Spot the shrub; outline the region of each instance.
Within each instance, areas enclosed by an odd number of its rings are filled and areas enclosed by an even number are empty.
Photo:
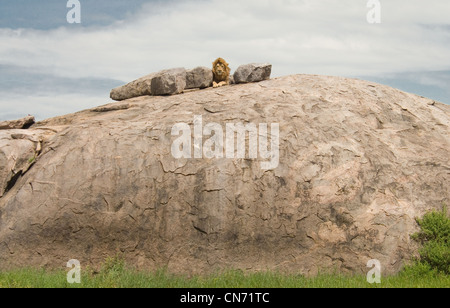
[[[412,238],[420,242],[423,246],[419,250],[419,254],[420,256],[415,265],[417,267],[434,269],[445,274],[450,274],[450,220],[447,214],[447,209],[445,206],[442,211],[433,211],[428,213],[421,219],[415,219],[422,230],[412,236]]]

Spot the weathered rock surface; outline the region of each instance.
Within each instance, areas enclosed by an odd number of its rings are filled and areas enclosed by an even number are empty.
[[[275,270],[314,274],[320,269],[365,272],[368,259],[380,259],[384,274],[396,272],[417,249],[409,237],[417,228],[414,218],[449,201],[450,106],[370,82],[334,77],[299,75],[272,79],[267,81],[193,92],[167,97],[142,97],[127,101],[128,108],[89,110],[37,123],[28,131],[40,134],[44,128],[55,128],[55,132],[46,137],[35,163],[0,199],[0,267],[29,266],[64,267],[69,259],[79,259],[82,265],[98,266],[106,256],[122,254],[129,263],[146,270],[164,267],[179,273],[205,273],[224,268],[237,268],[247,270]],[[261,170],[262,158],[176,159],[171,155],[171,145],[177,137],[170,134],[175,123],[193,124],[195,115],[201,115],[203,124],[216,123],[224,128],[229,123],[279,123],[279,166],[272,170]],[[24,159],[33,152],[34,142],[21,149]],[[12,157],[4,154],[2,165],[11,164]]]
[[[253,63],[239,66],[233,75],[235,84],[245,83],[258,82],[270,79],[271,72],[272,68],[272,65],[267,63],[261,64]]]
[[[25,129],[35,123],[35,118],[32,116],[28,116],[26,117],[21,119],[8,121],[4,121],[0,122],[0,130],[19,129]]]
[[[151,91],[152,95],[170,95],[179,94],[183,92],[186,87],[186,70],[183,68],[176,68],[162,71],[156,74],[152,80],[151,85]]]
[[[28,169],[34,164],[36,157],[40,154],[42,147],[42,142],[51,132],[40,130],[25,130],[14,129],[8,130],[0,131],[0,198],[12,187],[13,187],[18,178],[27,172]]]
[[[153,78],[158,73],[153,73],[148,75],[147,75],[129,83],[123,86],[121,86],[111,90],[110,98],[117,101],[120,101],[136,97],[152,95],[151,88],[151,83]]]
[[[209,87],[211,87],[213,82],[213,73],[211,68],[203,67],[198,67],[193,69],[186,72],[186,89],[193,89],[198,88],[203,89]]]

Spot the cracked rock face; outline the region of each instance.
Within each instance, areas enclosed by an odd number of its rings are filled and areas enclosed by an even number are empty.
[[[31,266],[62,267],[71,259],[79,259],[82,265],[98,266],[107,256],[122,254],[129,263],[141,269],[156,269],[164,266],[176,273],[207,273],[220,269],[269,270],[292,271],[311,275],[325,269],[349,272],[367,272],[367,260],[379,259],[384,273],[395,273],[417,250],[409,235],[417,230],[414,218],[449,203],[449,131],[450,107],[421,97],[369,82],[333,77],[298,75],[274,79],[252,84],[243,84],[192,92],[170,97],[141,97],[125,101],[119,109],[111,105],[37,123],[28,131],[32,133],[44,128],[54,130],[45,140],[33,166],[15,181],[0,199],[0,267]],[[279,164],[272,170],[261,169],[262,158],[231,158],[194,158],[195,149],[191,158],[174,158],[171,148],[178,135],[172,135],[174,124],[185,123],[194,132],[195,116],[202,116],[203,128],[212,122],[223,128],[229,123],[279,124]],[[11,166],[11,158],[5,158],[3,145],[0,160]],[[24,155],[35,145],[31,142],[25,146]],[[212,136],[205,134],[203,142]]]

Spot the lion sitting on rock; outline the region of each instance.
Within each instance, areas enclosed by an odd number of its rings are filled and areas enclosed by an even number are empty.
[[[221,58],[217,58],[213,63],[213,87],[215,88],[230,84],[230,69],[227,62],[223,59]]]

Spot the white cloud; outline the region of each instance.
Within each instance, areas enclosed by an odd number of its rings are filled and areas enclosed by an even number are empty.
[[[342,75],[376,74],[408,70],[412,71],[450,69],[450,32],[447,28],[435,29],[421,25],[446,24],[450,10],[450,3],[445,1],[382,1],[382,25],[369,25],[366,20],[367,9],[365,1],[342,0],[312,1],[277,0],[234,0],[214,1],[187,1],[165,7],[147,5],[135,16],[107,27],[73,30],[70,26],[48,31],[23,30],[19,31],[1,30],[0,64],[22,65],[28,67],[39,67],[67,77],[97,77],[128,80],[158,69],[179,66],[192,67],[198,65],[208,65],[217,56],[224,56],[234,65],[255,61],[271,61],[274,65],[274,72],[279,75],[303,72]]]
[[[449,24],[450,2],[439,0],[421,1],[381,0],[382,24],[371,25],[367,23],[367,1],[341,0],[226,0],[197,1],[192,0],[158,5],[147,4],[135,15],[106,27],[77,28],[66,25],[50,31],[0,29],[0,65],[13,65],[40,70],[56,75],[73,78],[95,77],[129,81],[157,70],[180,66],[191,68],[200,65],[209,66],[216,57],[225,57],[234,69],[241,64],[252,62],[272,62],[274,76],[302,73],[308,73],[347,76],[378,76],[403,72],[450,70],[450,29]]]

